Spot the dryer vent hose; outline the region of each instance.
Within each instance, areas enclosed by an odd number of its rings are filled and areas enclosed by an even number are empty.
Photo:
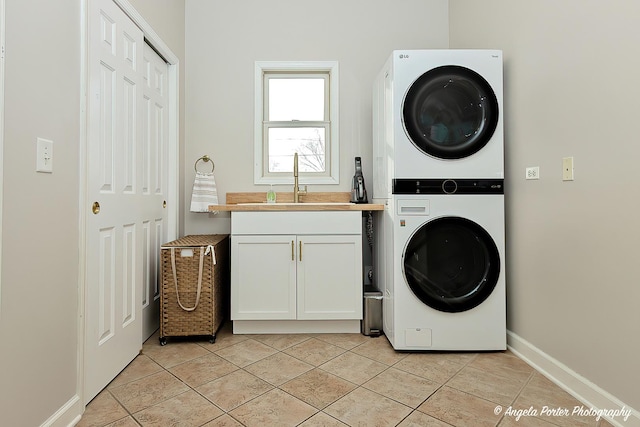
[[[373,235],[374,231],[373,222],[373,215],[371,211],[367,211],[366,228],[366,233],[368,241],[369,246],[373,248]]]

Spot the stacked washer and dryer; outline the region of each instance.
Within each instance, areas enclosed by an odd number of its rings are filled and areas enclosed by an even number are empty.
[[[495,50],[406,50],[393,52],[377,78],[374,87],[374,147],[373,202],[385,204],[385,210],[376,217],[375,254],[376,281],[383,294],[383,330],[393,347],[399,350],[436,350],[465,351],[504,350],[506,346],[505,242],[504,229],[504,160],[502,52]]]

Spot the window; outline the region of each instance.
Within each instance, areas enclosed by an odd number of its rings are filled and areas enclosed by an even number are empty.
[[[254,183],[259,184],[289,184],[293,182],[293,154],[298,153],[300,183],[305,184],[339,184],[338,101],[338,62],[256,62],[255,91],[256,95],[255,114],[256,119],[255,134]]]

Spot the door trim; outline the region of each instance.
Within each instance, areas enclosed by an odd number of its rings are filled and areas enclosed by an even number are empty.
[[[88,182],[88,111],[89,29],[88,2],[94,0],[80,0],[81,17],[80,64],[81,69],[80,88],[81,92],[80,107],[79,192],[79,273],[78,296],[78,343],[77,352],[78,358],[76,391],[83,401],[83,408],[88,402],[84,401],[85,338],[86,271],[86,254],[87,246],[86,226],[89,213]],[[145,40],[168,64],[168,86],[169,124],[168,143],[169,163],[167,192],[168,220],[167,239],[176,238],[179,224],[179,201],[178,196],[179,182],[178,177],[179,159],[179,60],[139,12],[126,0],[112,0],[143,32]]]
[[[3,201],[3,180],[4,174],[3,163],[4,135],[4,87],[5,73],[4,69],[5,65],[5,0],[0,0],[0,310],[1,312],[2,279],[1,281],[2,273],[2,241],[2,223]]]

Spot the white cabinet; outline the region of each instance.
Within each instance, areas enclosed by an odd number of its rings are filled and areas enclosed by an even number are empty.
[[[322,331],[322,321],[335,321],[346,320],[358,322],[362,317],[362,219],[360,212],[331,211],[305,212],[232,212],[231,255],[231,318],[234,322],[234,329],[244,321],[295,321],[286,323],[278,323],[275,329],[265,329],[264,332],[295,332],[300,325],[305,325],[304,331]],[[251,332],[258,333],[265,324],[252,323]]]
[[[362,319],[362,246],[361,235],[306,235],[298,237],[297,292],[297,319],[305,320],[336,319]]]
[[[283,235],[232,235],[231,252],[231,288],[231,320],[296,319],[296,285],[295,236]]]

